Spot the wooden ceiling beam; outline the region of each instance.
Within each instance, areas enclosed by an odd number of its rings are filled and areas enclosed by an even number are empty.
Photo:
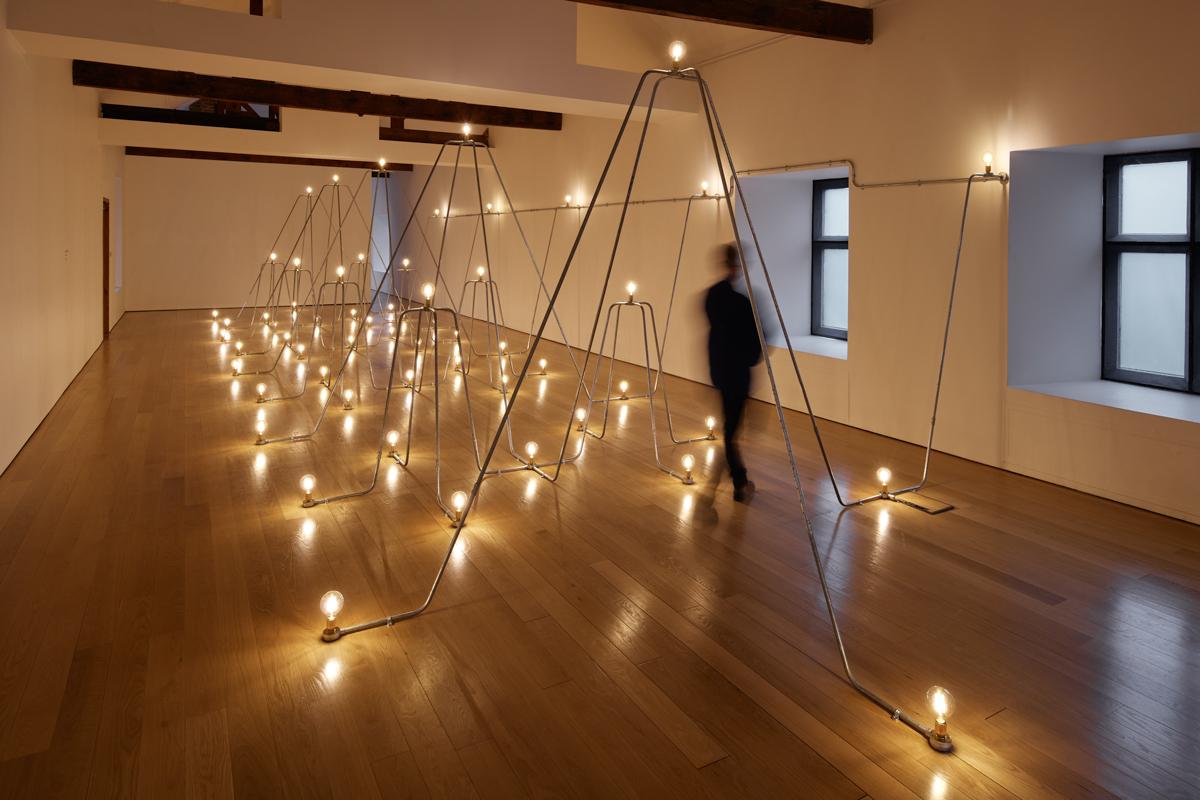
[[[393,118],[390,126],[381,126],[379,132],[379,140],[390,141],[433,144],[440,145],[448,142],[462,139],[462,134],[458,132],[433,131],[408,128],[403,119]],[[489,135],[486,129],[478,133],[472,133],[470,138],[487,146],[489,145]]]
[[[195,150],[130,146],[126,146],[124,152],[129,156],[159,157],[240,162],[330,167],[346,169],[369,169],[376,173],[381,172],[378,162],[343,159],[295,157],[289,156]],[[413,165],[402,163],[387,163],[384,172],[411,171]]]
[[[802,36],[868,45],[873,40],[873,10],[822,0],[639,0],[573,0],[593,5]]]
[[[248,78],[214,76],[182,71],[155,69],[81,60],[73,60],[73,81],[75,85],[106,89],[175,96],[255,103],[313,110],[458,123],[551,130],[561,130],[563,116],[559,113],[431,99],[420,99],[358,91],[317,88]]]
[[[102,103],[100,107],[100,117],[107,119],[112,119],[189,125],[275,132],[281,131],[281,122],[279,117],[260,117],[256,115],[240,114],[226,114],[210,112]]]

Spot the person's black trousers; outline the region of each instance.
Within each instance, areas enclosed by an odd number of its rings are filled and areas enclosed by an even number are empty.
[[[735,490],[747,485],[747,470],[743,461],[738,443],[738,435],[749,392],[748,375],[746,380],[735,379],[722,381],[715,385],[721,396],[724,427],[723,431],[725,455]]]

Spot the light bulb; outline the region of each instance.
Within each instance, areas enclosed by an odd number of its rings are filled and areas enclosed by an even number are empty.
[[[439,208],[435,208],[433,212],[434,217],[439,217],[441,212]]]
[[[335,271],[336,276],[340,279],[344,277],[345,273],[345,269],[344,266],[339,265]]]
[[[887,487],[892,477],[892,473],[890,469],[886,467],[882,467],[877,470],[876,474],[877,480],[881,486],[883,491],[887,492]]]
[[[256,421],[255,428],[256,432],[259,434],[260,438],[264,432],[265,434],[266,427],[266,423],[264,419],[260,419]]]
[[[468,496],[466,492],[460,490],[453,493],[451,497],[451,507],[457,514],[461,514],[465,510],[468,500]]]
[[[539,368],[544,375],[547,365],[547,359],[543,358],[539,358],[537,363],[538,363]]]
[[[218,318],[219,314],[217,309],[213,309],[211,313],[213,318],[216,319]]]
[[[301,257],[297,256],[293,258],[293,265],[297,267],[301,265]]]
[[[331,177],[334,183],[338,183],[339,181],[339,175],[335,174]]]
[[[502,354],[507,348],[507,342],[503,340],[499,342],[499,349]]]
[[[993,158],[993,154],[990,152],[986,152],[982,154],[982,159],[985,169],[985,173],[990,173],[992,170]]]
[[[224,328],[221,332],[221,337],[224,342],[228,343],[231,339],[231,332]]]
[[[348,410],[353,408],[353,404],[354,392],[350,388],[343,391],[343,397],[344,401],[343,408]]]
[[[223,320],[223,324],[227,329],[231,324],[231,318],[227,317],[226,316]]]
[[[298,360],[303,360],[305,356],[306,349],[306,345],[303,343],[299,343],[292,348],[296,351]]]
[[[264,402],[263,401],[265,394],[267,388],[265,383],[260,382],[256,386],[256,391],[260,402]]]
[[[312,186],[307,186],[305,190],[307,194],[311,194],[313,190]]]
[[[327,366],[322,365],[319,369],[320,381],[322,384],[326,384],[328,380],[328,375],[329,371]]]
[[[399,438],[399,432],[396,430],[389,430],[386,436],[386,440],[390,447],[394,448],[398,442]]]
[[[468,137],[471,135],[471,125],[468,123],[464,123],[461,129],[463,136]]]
[[[410,263],[410,259],[406,258],[402,258],[402,267],[407,269],[409,267]]]
[[[243,355],[244,343],[239,339],[235,344],[235,349],[238,355]]]
[[[621,380],[618,384],[618,388],[621,394],[622,399],[627,399],[626,396],[629,388],[629,384],[627,380]]]
[[[320,604],[321,611],[329,622],[332,623],[340,613],[344,606],[344,597],[339,591],[329,591],[324,594],[321,599]]]
[[[947,721],[953,713],[955,706],[954,699],[950,692],[941,686],[934,685],[927,690],[926,697],[927,701],[935,716],[935,723],[929,733],[929,744],[936,750],[944,752],[951,750],[954,746],[948,731]]]
[[[537,454],[539,448],[537,443],[533,441],[530,441],[525,444],[524,449],[528,462],[532,463]]]
[[[232,360],[231,364],[233,370],[233,375],[236,376],[240,374],[243,364],[242,360],[240,358]]]
[[[695,467],[695,457],[691,453],[687,453],[682,457],[681,462],[684,469],[689,472]]]
[[[586,418],[587,414],[585,408],[577,408],[575,412],[575,417],[578,422],[582,424]]]
[[[682,41],[676,40],[669,45],[669,54],[673,64],[678,65],[684,57],[686,52],[686,47]]]
[[[290,344],[291,338],[291,334],[290,330],[283,333],[283,338],[285,342]]]
[[[305,474],[300,481],[300,487],[304,495],[304,505],[313,505],[312,493],[315,487],[316,479],[314,475],[310,474]]]
[[[492,211],[493,207],[492,203],[487,203],[485,207],[486,208],[486,212],[490,213]]]
[[[705,197],[708,195],[709,184],[707,180],[703,180],[700,184],[702,193]]]
[[[415,376],[414,369],[407,369],[405,372],[405,381],[411,384]]]
[[[715,417],[710,415],[705,418],[705,425],[709,433],[711,434],[715,431],[716,421]]]
[[[364,252],[363,254],[361,251],[358,255],[358,261],[364,261],[366,257]]]
[[[628,281],[625,287],[626,291],[629,296],[631,301],[637,289],[637,284],[633,281]]]
[[[264,311],[261,317],[264,322],[268,320],[269,318],[269,313]]]
[[[564,199],[564,203],[566,206],[570,206],[572,202],[572,195],[568,194],[569,195],[566,195]]]
[[[486,270],[484,266],[480,265],[481,266],[477,266],[476,273],[481,279],[485,274]]]
[[[434,295],[434,285],[431,283],[425,283],[422,287],[422,294],[427,303],[431,301]]]

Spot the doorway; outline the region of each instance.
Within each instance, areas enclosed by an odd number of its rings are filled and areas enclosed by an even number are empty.
[[[110,203],[109,198],[103,198],[102,203],[102,291],[103,303],[102,307],[103,333],[103,338],[107,339],[109,335],[110,323],[109,325],[110,311],[109,307],[110,297]]]

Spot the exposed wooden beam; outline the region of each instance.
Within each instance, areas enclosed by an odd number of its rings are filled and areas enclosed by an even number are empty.
[[[313,158],[255,154],[130,146],[126,146],[124,153],[129,156],[142,156],[258,163],[332,167],[346,169],[370,169],[378,173],[380,169],[378,162],[343,159]],[[412,171],[412,164],[388,163],[385,171]]]
[[[100,107],[101,118],[201,126],[276,132],[281,130],[280,118],[266,118],[250,115],[232,114],[102,103]]]
[[[314,110],[459,123],[553,130],[562,130],[562,115],[558,113],[431,99],[419,99],[357,91],[318,88],[246,78],[213,76],[189,72],[135,67],[99,62],[75,60],[73,64],[73,83],[77,85],[99,88],[186,97],[199,97],[273,105]]]
[[[380,126],[379,140],[434,144],[440,145],[450,141],[461,139],[463,134],[456,132],[433,131],[408,128],[403,119],[393,118],[391,126]],[[490,138],[486,129],[479,133],[470,135],[472,140],[480,142],[487,147]]]
[[[822,0],[639,0],[573,0],[588,4],[775,32],[868,45],[873,39],[873,10]]]

